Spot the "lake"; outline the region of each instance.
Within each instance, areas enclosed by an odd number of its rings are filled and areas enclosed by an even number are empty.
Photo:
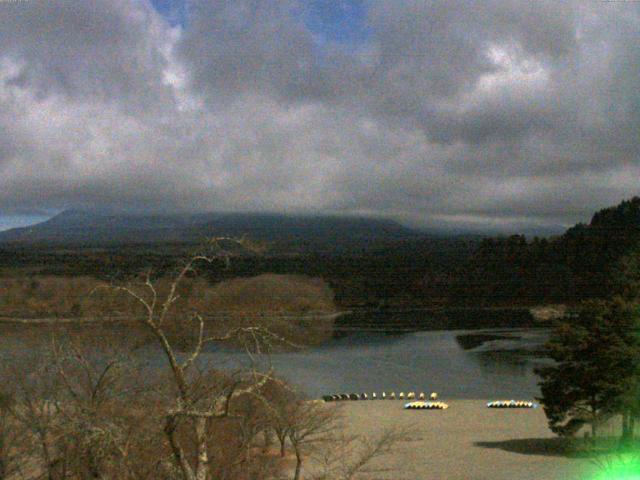
[[[438,392],[442,398],[532,398],[539,395],[538,378],[533,372],[534,367],[549,362],[534,355],[548,338],[548,329],[499,329],[413,332],[395,335],[367,332],[355,333],[303,351],[273,354],[271,360],[277,372],[312,397],[335,393],[388,392],[413,391]],[[205,353],[206,360],[216,363],[223,363],[230,368],[236,368],[244,359],[244,354],[216,349]]]
[[[312,397],[338,393],[432,391],[438,392],[442,398],[525,398],[530,399],[539,395],[538,378],[533,372],[534,367],[549,362],[535,355],[549,336],[549,330],[541,328],[454,330],[422,331],[393,334],[363,331],[332,339],[318,346],[298,351],[272,354],[270,358],[278,374]],[[48,335],[37,336],[41,341],[25,343],[17,328],[3,332],[0,350],[0,362],[18,361],[19,352],[38,351],[50,341]],[[242,352],[211,344],[202,354],[202,363],[233,370],[246,363],[248,357]],[[155,345],[148,345],[139,352],[150,369],[162,367],[166,359]]]

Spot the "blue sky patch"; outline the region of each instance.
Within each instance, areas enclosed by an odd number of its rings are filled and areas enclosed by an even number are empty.
[[[14,215],[0,215],[0,231],[6,230],[19,227],[23,227],[39,223],[48,220],[54,214],[48,215],[40,214],[28,215],[30,214]]]
[[[351,45],[355,46],[367,40],[369,33],[366,23],[366,13],[365,0],[300,0],[299,4],[303,21],[321,44],[328,43],[337,43],[347,47]],[[152,4],[157,11],[167,19],[171,26],[181,25],[185,26],[187,20],[188,0],[151,0]]]
[[[336,42],[346,46],[359,44],[367,40],[369,33],[366,22],[367,11],[363,0],[308,0],[302,2],[305,23],[311,32],[324,43]]]
[[[172,27],[179,25],[184,26],[186,22],[187,4],[186,6],[187,0],[151,0],[153,7],[163,16],[164,16]]]

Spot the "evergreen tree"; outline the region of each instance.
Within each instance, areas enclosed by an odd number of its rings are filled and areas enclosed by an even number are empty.
[[[640,243],[638,243],[614,264],[610,276],[610,289],[612,293],[619,296],[632,303],[640,303]]]
[[[598,424],[615,414],[622,413],[626,418],[638,411],[635,392],[639,391],[640,365],[640,338],[637,333],[638,323],[638,308],[619,297],[611,301],[594,300],[585,302],[573,311],[570,320],[559,323],[547,345],[547,355],[555,361],[554,365],[536,369],[541,378],[540,386],[542,395],[540,400],[543,405],[551,430],[562,435],[571,434],[573,424],[585,422],[591,425],[592,435],[596,437]]]
[[[640,243],[629,250],[627,254],[617,261],[612,269],[610,280],[611,291],[620,299],[634,308],[636,317],[640,316]],[[622,421],[622,442],[627,443],[633,436],[636,419],[640,417],[640,378],[637,376],[630,379],[624,393],[620,399],[623,412]]]

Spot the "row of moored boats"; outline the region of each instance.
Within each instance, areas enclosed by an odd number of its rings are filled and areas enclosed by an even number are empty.
[[[405,404],[404,407],[406,409],[415,409],[444,410],[450,407],[446,403],[438,401],[434,402],[430,401],[415,401]]]
[[[498,400],[487,403],[487,408],[537,408],[538,405],[530,401],[516,400],[510,399],[512,400]]]
[[[358,393],[326,395],[321,398],[326,402],[350,400],[377,400],[388,399],[392,400],[401,399],[413,400],[403,406],[406,409],[448,409],[447,403],[436,401],[438,396],[435,392],[431,393],[428,397],[423,391],[418,394],[414,392],[405,393],[401,392],[397,394],[394,392],[383,392],[379,395],[375,392],[370,395],[366,393]],[[533,402],[524,400],[512,400],[498,400],[487,403],[487,408],[536,408],[539,406]]]
[[[427,396],[423,391],[417,394],[414,392],[407,392],[409,393],[399,392],[396,396],[396,392],[390,392],[388,393],[383,391],[379,396],[375,391],[370,395],[366,393],[359,393],[361,394],[354,393],[346,394],[346,393],[330,395],[325,395],[321,398],[326,402],[347,400],[380,400],[388,399],[392,400],[399,399],[401,400],[406,399],[411,400],[413,399],[426,400]],[[431,400],[437,400],[437,393],[433,392],[427,397]]]

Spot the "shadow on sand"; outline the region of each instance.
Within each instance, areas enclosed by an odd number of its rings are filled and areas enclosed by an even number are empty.
[[[535,455],[574,458],[591,458],[598,455],[591,449],[587,448],[578,441],[562,438],[526,438],[492,442],[488,441],[484,442],[475,442],[474,445],[485,448],[493,448],[500,449],[505,451],[527,455]]]

